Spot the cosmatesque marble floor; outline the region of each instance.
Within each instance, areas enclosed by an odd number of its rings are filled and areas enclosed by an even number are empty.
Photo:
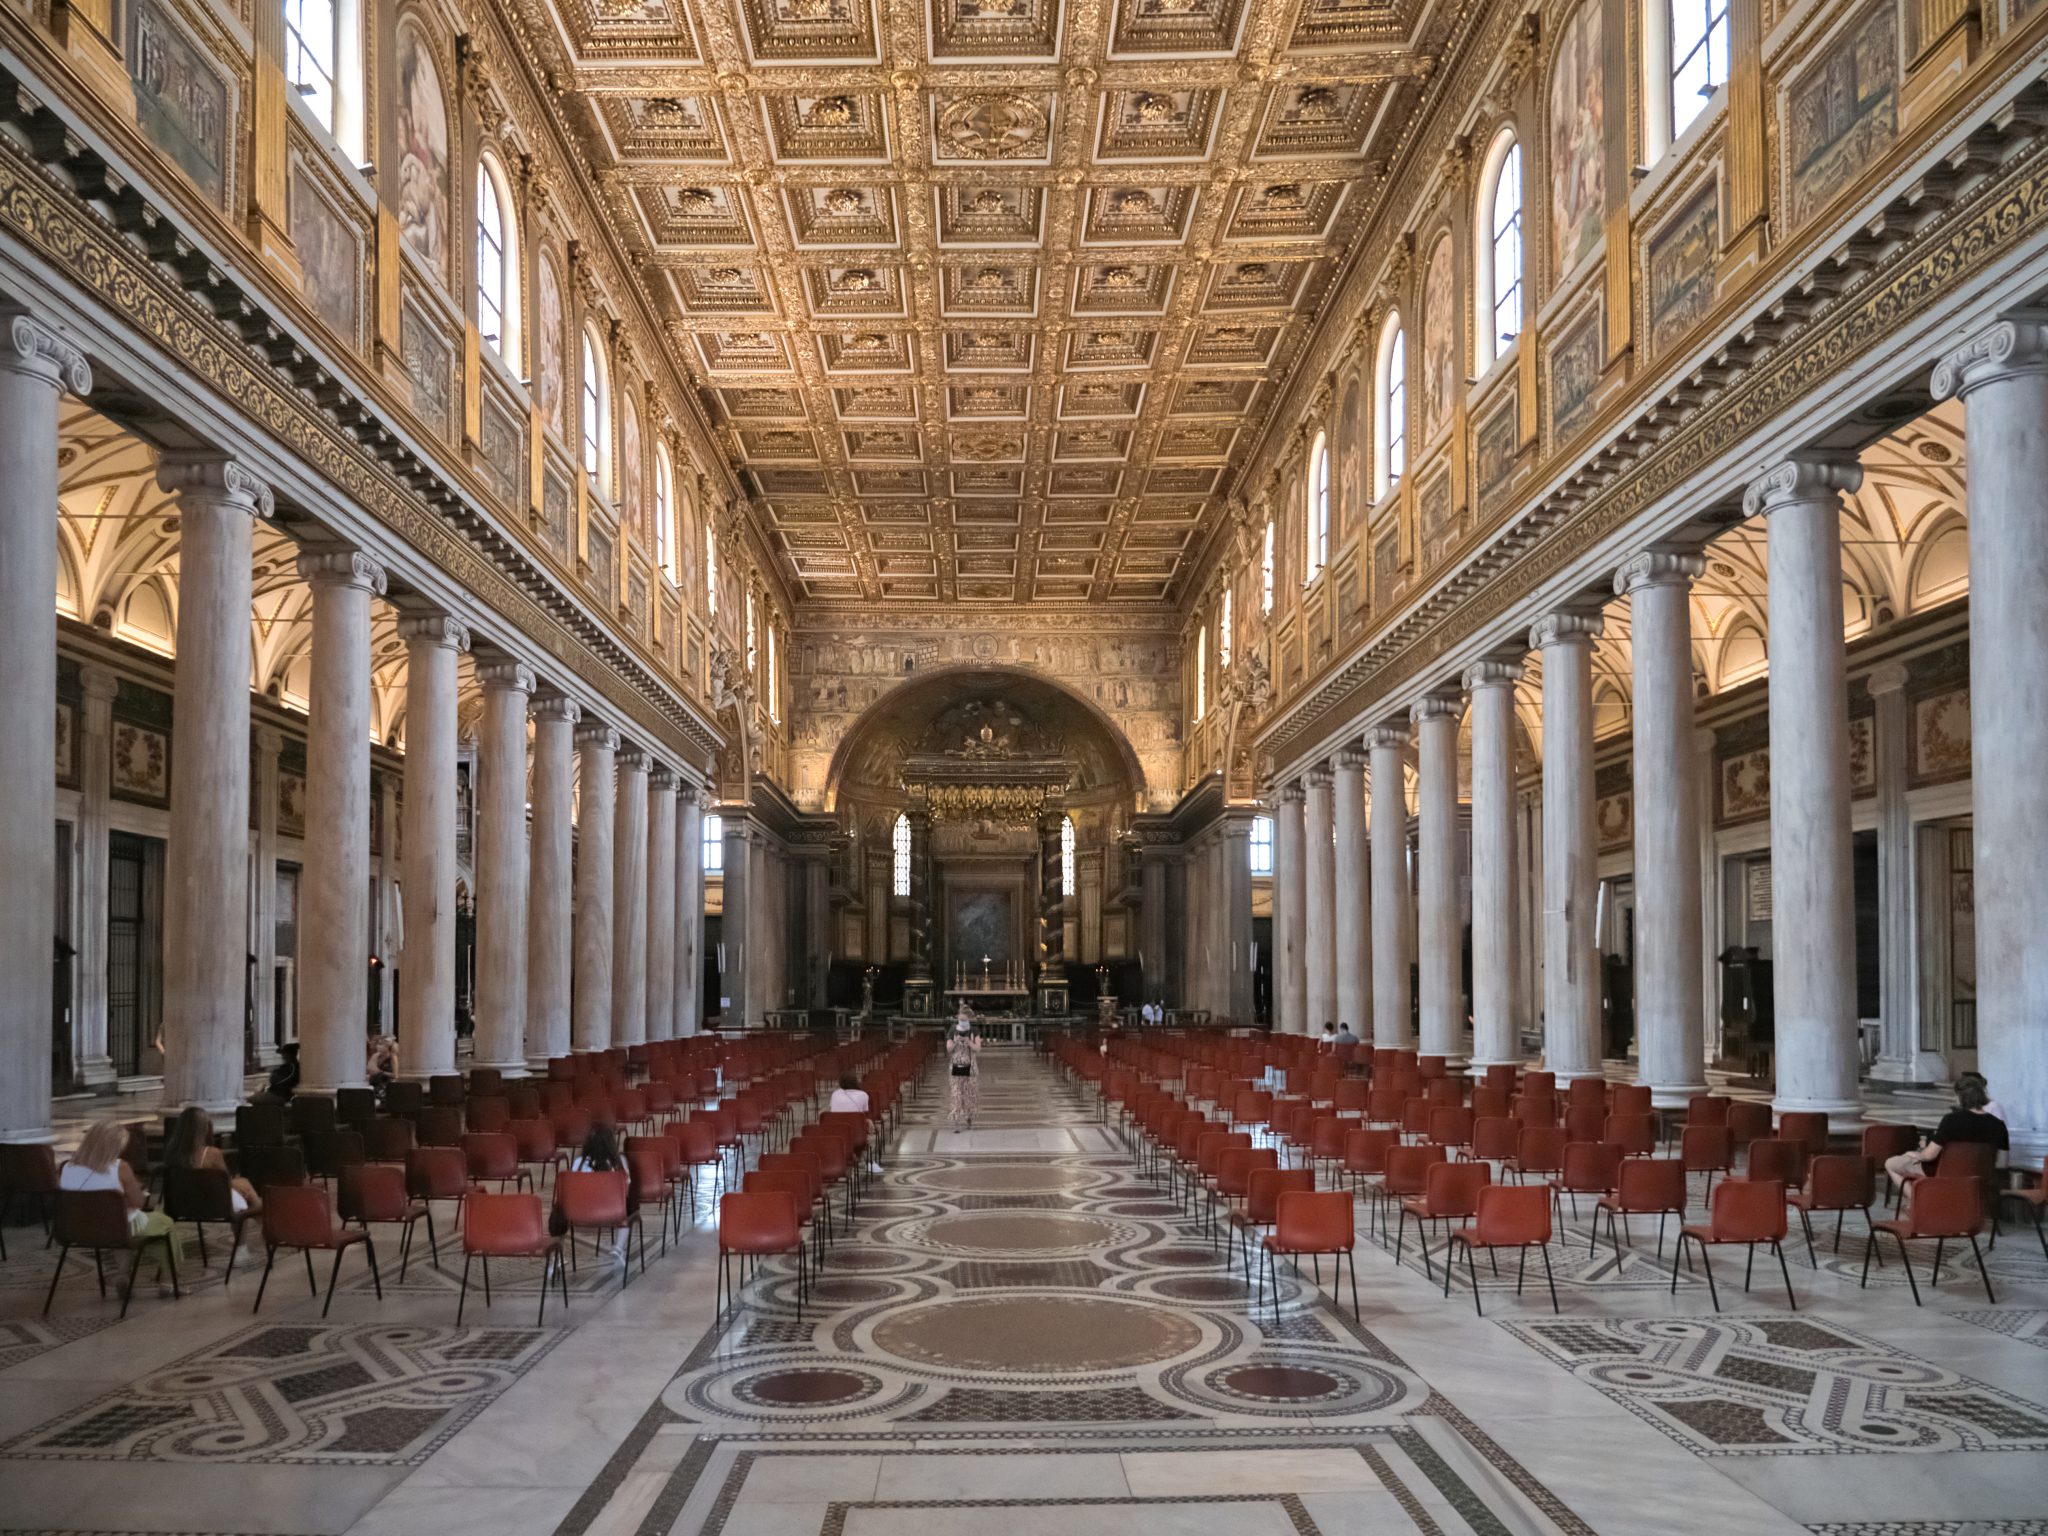
[[[1400,1263],[1374,1233],[1358,1246],[1359,1320],[1309,1274],[1255,1294],[1209,1233],[1139,1166],[1091,1098],[1027,1051],[990,1048],[975,1129],[950,1133],[931,1077],[798,1319],[793,1275],[769,1265],[725,1318],[713,1318],[714,1237],[703,1223],[621,1288],[617,1266],[582,1257],[567,1309],[534,1326],[532,1273],[498,1265],[495,1305],[454,1324],[456,1264],[415,1262],[399,1282],[394,1241],[383,1244],[384,1300],[351,1255],[329,1318],[282,1262],[257,1317],[252,1269],[223,1284],[218,1238],[206,1270],[189,1249],[180,1301],[144,1283],[125,1322],[75,1259],[47,1320],[38,1315],[54,1264],[33,1227],[12,1227],[0,1276],[0,1531],[512,1536],[1300,1536],[1408,1532],[1469,1536],[1604,1536],[1693,1530],[1773,1536],[2048,1536],[2048,1263],[2031,1230],[2008,1229],[1988,1259],[1995,1305],[1966,1254],[1913,1306],[1894,1257],[1860,1291],[1861,1227],[1790,1247],[1796,1314],[1768,1260],[1745,1295],[1738,1253],[1719,1262],[1720,1315],[1697,1274],[1672,1272],[1646,1227],[1619,1256],[1574,1220],[1550,1248],[1562,1315],[1540,1284],[1479,1266],[1483,1319],[1461,1274],[1446,1300],[1409,1232]]]

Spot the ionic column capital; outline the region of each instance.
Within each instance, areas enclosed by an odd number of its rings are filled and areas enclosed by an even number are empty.
[[[1470,694],[1488,688],[1512,688],[1525,677],[1525,668],[1521,662],[1501,659],[1489,659],[1475,663],[1466,669],[1461,678],[1462,687]]]
[[[699,787],[687,797],[689,801],[702,815],[714,812],[719,804],[718,797],[708,787]]]
[[[1449,719],[1455,724],[1463,715],[1464,703],[1460,696],[1448,694],[1431,694],[1415,701],[1410,710],[1410,720],[1413,725],[1419,726],[1428,721],[1440,719]]]
[[[159,458],[156,478],[160,489],[185,501],[222,505],[268,521],[275,514],[274,496],[269,486],[237,461],[220,453],[205,452],[167,453]]]
[[[459,653],[468,651],[472,640],[467,628],[451,615],[437,612],[404,615],[398,620],[397,633],[407,644],[449,649]]]
[[[118,691],[119,677],[114,670],[97,661],[87,661],[80,666],[81,688],[87,703],[111,703]]]
[[[616,752],[621,741],[618,731],[602,721],[594,720],[581,722],[577,727],[574,738],[577,748],[598,749],[609,752]]]
[[[1281,786],[1278,793],[1279,803],[1297,805],[1305,801],[1305,790],[1300,780],[1293,780]]]
[[[350,548],[330,548],[302,550],[295,565],[299,576],[314,588],[356,588],[381,597],[387,590],[387,575],[381,564],[361,550]]]
[[[1560,646],[1589,645],[1604,632],[1604,622],[1600,614],[1590,612],[1562,611],[1547,615],[1535,622],[1529,633],[1529,644],[1532,649],[1542,650]]]
[[[284,740],[283,733],[275,725],[264,723],[253,726],[251,733],[251,739],[258,756],[266,760],[275,759],[280,755]]]
[[[1328,764],[1317,764],[1308,769],[1303,778],[1308,790],[1328,790],[1333,782],[1333,774]]]
[[[674,771],[664,766],[657,766],[650,771],[649,786],[651,792],[674,793],[678,785],[678,777]]]
[[[0,371],[37,379],[56,388],[68,388],[74,395],[86,396],[92,388],[91,370],[84,353],[48,326],[18,310],[0,309],[7,320],[7,342],[0,346]]]
[[[616,764],[620,773],[639,772],[644,773],[648,771],[651,763],[651,757],[637,746],[623,746],[616,753]]]
[[[536,680],[532,669],[514,658],[500,656],[477,660],[476,673],[479,683],[486,692],[502,690],[530,696],[536,687]]]
[[[1865,677],[1866,689],[1873,697],[1903,691],[1909,677],[1909,670],[1904,662],[1896,659],[1881,662],[1871,668]]]
[[[548,692],[541,694],[534,699],[531,708],[536,719],[558,720],[573,726],[580,720],[580,707],[574,699],[559,693]]]
[[[1385,722],[1368,730],[1364,735],[1364,742],[1369,751],[1393,750],[1398,751],[1405,750],[1410,740],[1409,729],[1397,722]]]
[[[1366,766],[1366,755],[1361,746],[1354,745],[1338,749],[1332,756],[1331,763],[1335,771],[1360,771]]]
[[[1687,588],[1704,573],[1705,558],[1695,553],[1652,548],[1639,553],[1619,566],[1613,584],[1616,595],[1628,595],[1644,587],[1663,586]]]
[[[1932,375],[1932,393],[1937,402],[1955,395],[1965,397],[1979,386],[2025,375],[2048,373],[2048,312],[2024,311],[1996,321],[1938,361]]]
[[[1856,492],[1862,481],[1861,465],[1854,457],[1815,451],[1800,451],[1771,466],[1747,486],[1743,499],[1744,516],[1767,515],[1785,506],[1821,502],[1837,505],[1840,494]]]

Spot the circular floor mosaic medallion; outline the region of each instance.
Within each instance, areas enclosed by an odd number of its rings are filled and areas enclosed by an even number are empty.
[[[1150,1288],[1155,1293],[1166,1298],[1193,1302],[1222,1303],[1241,1302],[1252,1295],[1252,1288],[1241,1280],[1215,1275],[1169,1275],[1158,1280]]]
[[[1123,1235],[1116,1224],[1091,1216],[1058,1212],[1000,1211],[966,1213],[935,1218],[923,1226],[920,1236],[929,1245],[950,1250],[1008,1254],[1065,1252],[1109,1246]]]
[[[959,1370],[1030,1373],[1100,1370],[1154,1363],[1186,1353],[1201,1344],[1202,1331],[1195,1321],[1161,1308],[1083,1296],[1007,1296],[946,1301],[897,1313],[878,1322],[872,1335],[876,1346],[903,1359]]]
[[[847,1370],[818,1368],[777,1370],[743,1379],[734,1388],[736,1395],[746,1402],[771,1407],[823,1408],[856,1401],[879,1390],[881,1383],[874,1377]]]
[[[1291,1366],[1251,1365],[1220,1372],[1213,1380],[1215,1386],[1234,1394],[1267,1400],[1304,1401],[1331,1396],[1356,1384],[1324,1370]]]
[[[917,1183],[925,1187],[963,1193],[1048,1193],[1076,1189],[1096,1181],[1100,1176],[1084,1169],[1048,1165],[996,1164],[989,1166],[973,1166],[939,1169],[918,1178]]]

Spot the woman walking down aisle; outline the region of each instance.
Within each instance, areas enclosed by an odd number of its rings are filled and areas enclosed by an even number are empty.
[[[951,1090],[949,1127],[954,1132],[971,1129],[978,1098],[978,1055],[983,1043],[969,1019],[963,1016],[957,1020],[953,1034],[947,1044]]]

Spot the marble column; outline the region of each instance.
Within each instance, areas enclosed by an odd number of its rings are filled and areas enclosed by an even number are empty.
[[[1333,754],[1332,815],[1334,827],[1334,878],[1335,1018],[1365,1039],[1371,1036],[1372,996],[1370,988],[1372,945],[1370,884],[1372,872],[1369,860],[1364,769],[1366,758],[1362,749],[1350,745]]]
[[[262,724],[252,728],[252,796],[254,816],[250,902],[249,952],[254,956],[251,1003],[256,1069],[266,1071],[279,1064],[276,986],[277,869],[279,840],[278,807],[282,734],[274,725]]]
[[[676,860],[678,873],[674,931],[674,1033],[679,1039],[694,1036],[700,1031],[703,1014],[701,989],[703,965],[702,948],[704,898],[702,818],[708,803],[704,790],[686,783],[681,790],[677,808]]]
[[[1602,1074],[1600,951],[1595,921],[1598,895],[1590,654],[1604,623],[1595,613],[1561,612],[1538,621],[1529,634],[1530,647],[1541,651],[1543,728],[1542,858],[1544,1039],[1546,1064],[1562,1082]]]
[[[312,592],[304,862],[301,873],[298,977],[301,1086],[306,1090],[325,1093],[365,1082],[370,894],[371,598],[386,591],[386,573],[371,557],[352,549],[323,549],[301,554],[297,570]],[[386,819],[383,834],[387,851],[396,828]]]
[[[1304,876],[1303,930],[1306,959],[1305,1033],[1319,1034],[1326,1023],[1335,1022],[1336,992],[1336,936],[1334,926],[1334,890],[1332,775],[1330,768],[1318,764],[1306,773],[1303,864]]]
[[[407,648],[401,895],[403,915],[399,1073],[414,1080],[455,1071],[457,824],[457,656],[469,647],[469,633],[456,619],[438,612],[402,616],[397,629]]]
[[[675,1035],[676,899],[677,895],[676,776],[667,768],[656,768],[649,775],[647,807],[646,963],[646,1038],[652,1041],[668,1040]]]
[[[577,703],[562,694],[547,691],[533,700],[533,753],[528,898],[525,1051],[530,1071],[544,1076],[549,1059],[567,1056],[572,1048],[573,904],[572,880],[575,821],[574,735],[581,714]]]
[[[515,1077],[526,1072],[525,1041],[528,1017],[529,865],[527,801],[528,781],[528,713],[536,681],[530,668],[509,657],[493,656],[475,665],[484,700],[478,758],[478,832],[476,850],[475,1063]]]
[[[1468,668],[1461,680],[1471,699],[1472,778],[1472,946],[1473,1074],[1482,1076],[1487,1066],[1519,1063],[1522,1057],[1515,1003],[1516,899],[1515,689],[1524,672],[1519,662],[1488,660]]]
[[[626,748],[617,755],[614,856],[612,1045],[621,1046],[644,1044],[647,1024],[647,945],[648,791],[650,758],[636,748]]]
[[[1365,734],[1371,767],[1372,1042],[1376,1048],[1411,1048],[1415,1043],[1411,998],[1412,900],[1407,860],[1408,812],[1403,764],[1409,733],[1398,725],[1380,725]]]
[[[1700,994],[1703,1025],[1703,1055],[1710,1060],[1719,1055],[1721,1039],[1719,1015],[1722,903],[1720,858],[1715,832],[1713,810],[1716,732],[1709,728],[1697,728],[1693,734],[1694,780],[1701,801],[1696,823],[1702,930],[1699,971],[1695,983]]]
[[[1298,780],[1280,788],[1276,808],[1274,890],[1274,939],[1273,992],[1277,1031],[1299,1035],[1307,1031],[1307,976],[1304,919],[1306,880],[1304,865],[1304,788]]]
[[[1707,1089],[1704,1070],[1704,1020],[1698,983],[1703,943],[1699,857],[1702,785],[1695,778],[1694,705],[1690,588],[1705,567],[1697,554],[1652,549],[1629,559],[1616,574],[1614,591],[1629,598],[1633,686],[1632,751],[1634,825],[1635,979],[1639,1081],[1650,1086],[1655,1107],[1676,1108]]]
[[[1417,964],[1421,1054],[1443,1056],[1452,1066],[1462,1066],[1466,1056],[1459,857],[1460,821],[1457,775],[1458,736],[1464,701],[1455,695],[1431,695],[1417,701],[1410,711],[1418,752]]]
[[[112,740],[112,705],[119,684],[115,672],[96,662],[81,667],[83,702],[78,744],[79,812],[76,826],[77,914],[74,994],[74,1071],[82,1087],[112,1092],[119,1078],[111,1059],[108,1037],[108,892],[110,844],[109,814]]]
[[[2048,883],[2048,602],[2048,524],[2041,502],[2048,480],[2048,315],[2030,312],[1999,320],[1942,361],[1932,379],[1936,399],[1959,393],[1965,401],[1968,463],[1973,824],[1979,1062],[2007,1115],[2014,1166],[2048,1155],[2048,927],[2039,908]]]
[[[1870,1072],[1873,1080],[1897,1083],[1936,1083],[1947,1075],[1942,1055],[1920,1050],[1918,1002],[1915,983],[1916,905],[1913,874],[1914,832],[1907,791],[1910,768],[1910,714],[1905,692],[1909,671],[1901,660],[1880,662],[1866,675],[1866,687],[1874,702],[1873,763],[1877,814],[1880,1050]]]
[[[751,901],[755,880],[752,867],[754,831],[746,816],[728,813],[723,817],[724,851],[721,898],[719,1015],[722,1026],[736,1029],[747,1021],[749,969],[753,961],[750,927]],[[914,893],[919,879],[917,817],[913,815],[912,882]],[[915,905],[911,911],[912,962],[914,974],[919,930]],[[926,988],[929,995],[928,965]]]
[[[573,914],[574,965],[572,1003],[573,1045],[577,1052],[602,1051],[612,1046],[613,1003],[615,772],[618,732],[594,719],[577,727],[575,738],[578,756],[577,816]]]
[[[1840,497],[1860,486],[1861,470],[1854,460],[1802,453],[1779,463],[1747,487],[1744,512],[1767,517],[1772,920],[1777,1110],[1824,1112],[1844,1131],[1861,1122],[1859,1071]],[[2013,559],[2013,552],[2001,550],[1993,564]]]
[[[1255,1021],[1254,978],[1251,962],[1252,928],[1252,893],[1250,867],[1251,817],[1241,813],[1227,818],[1219,832],[1217,888],[1220,901],[1220,949],[1226,1012],[1248,1026]]]
[[[250,688],[252,661],[253,520],[273,515],[271,490],[239,464],[216,454],[167,454],[158,461],[158,486],[177,497],[179,585],[174,690],[176,709],[171,758],[170,826],[164,881],[164,1103],[227,1111],[243,1098],[247,957]]]
[[[1169,994],[1170,967],[1168,962],[1169,900],[1168,857],[1164,845],[1153,842],[1141,845],[1139,876],[1141,891],[1141,960],[1144,999],[1164,1001]]]
[[[51,1131],[52,938],[55,916],[55,758],[56,628],[51,607],[58,580],[58,396],[63,389],[83,397],[92,386],[84,354],[45,325],[17,311],[0,311],[0,477],[14,503],[0,518],[0,711],[9,724],[0,737],[0,870],[7,871],[0,895],[0,1141],[48,1141]]]

